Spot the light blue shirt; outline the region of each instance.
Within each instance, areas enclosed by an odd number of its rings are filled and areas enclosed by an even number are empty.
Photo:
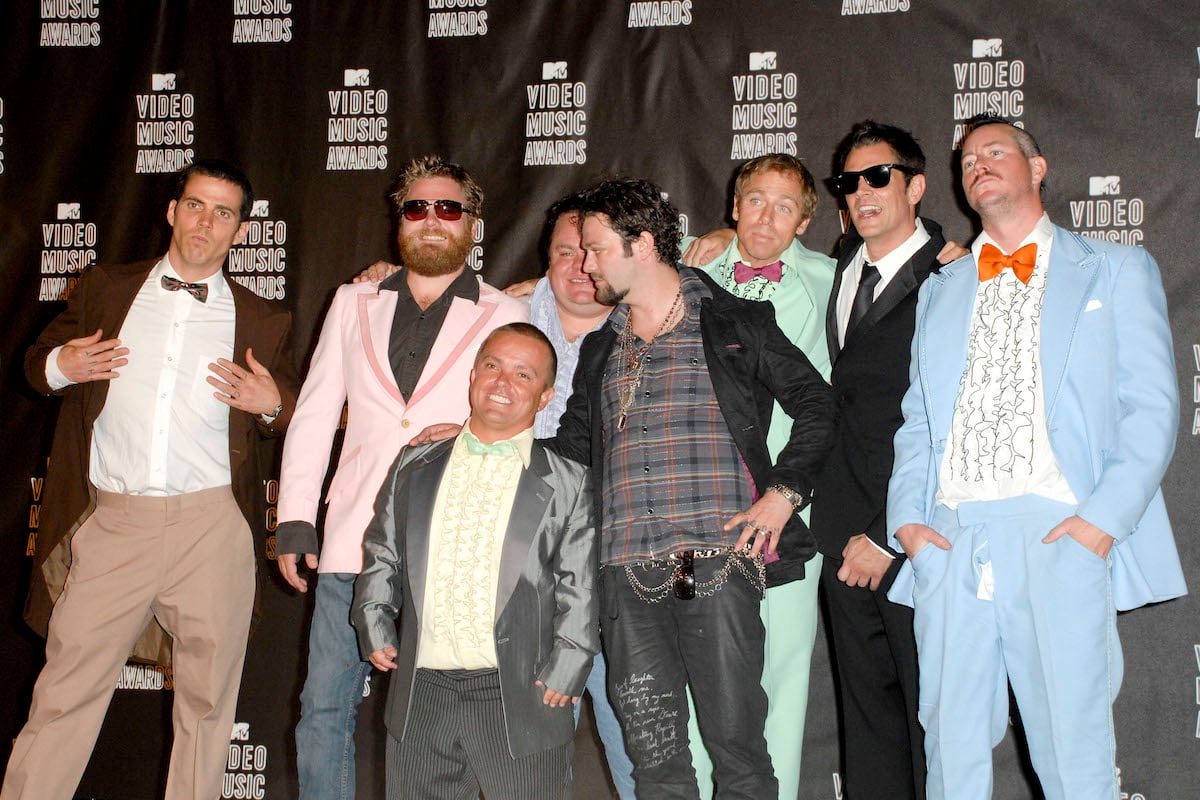
[[[574,342],[568,341],[562,327],[554,297],[548,279],[544,277],[537,282],[530,301],[530,322],[546,335],[555,349],[558,361],[553,397],[544,409],[537,414],[534,427],[535,436],[539,438],[553,437],[557,431],[561,415],[572,392],[573,377],[578,363],[580,347],[587,334],[578,336]],[[596,330],[604,324],[605,320],[601,320],[592,330]]]

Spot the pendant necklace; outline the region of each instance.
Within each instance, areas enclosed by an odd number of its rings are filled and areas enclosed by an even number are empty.
[[[620,356],[618,360],[618,397],[619,407],[616,427],[618,431],[623,431],[626,425],[628,412],[634,401],[643,376],[646,361],[645,356],[653,342],[665,331],[682,304],[682,285],[667,314],[650,340],[635,351],[633,342],[635,337],[631,326],[632,314],[631,312],[620,335]]]

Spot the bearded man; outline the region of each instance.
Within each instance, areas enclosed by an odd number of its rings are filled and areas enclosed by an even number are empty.
[[[404,267],[379,283],[363,282],[340,286],[329,308],[284,448],[279,498],[276,555],[281,574],[292,587],[305,593],[309,583],[299,570],[300,555],[309,570],[317,569],[314,611],[309,641],[308,667],[296,736],[300,796],[304,800],[351,800],[355,795],[354,737],[356,712],[371,665],[361,659],[349,617],[355,578],[361,570],[363,534],[372,518],[374,500],[395,456],[416,432],[433,423],[462,423],[469,414],[468,393],[469,375],[479,347],[492,330],[508,323],[528,320],[528,306],[479,281],[465,266],[481,211],[483,192],[463,166],[429,155],[410,162],[399,177],[393,197],[398,214],[398,243]],[[319,551],[316,521],[331,449],[346,403],[350,408],[340,458],[325,500],[323,550]]]

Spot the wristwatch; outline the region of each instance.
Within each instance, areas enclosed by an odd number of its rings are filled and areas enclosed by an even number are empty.
[[[260,416],[264,423],[269,424],[273,422],[282,412],[284,407],[282,403],[279,403],[273,411],[261,414]]]
[[[768,487],[767,491],[773,491],[783,496],[792,506],[794,510],[798,510],[805,504],[806,500],[802,494],[781,483]]]

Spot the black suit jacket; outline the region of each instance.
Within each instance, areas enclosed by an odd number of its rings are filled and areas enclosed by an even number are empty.
[[[811,498],[816,475],[829,448],[833,422],[833,403],[829,388],[807,357],[784,336],[775,323],[772,304],[740,299],[725,291],[703,272],[688,269],[711,289],[713,297],[701,303],[700,325],[708,371],[722,415],[760,494],[780,482]],[[552,446],[563,455],[591,466],[595,482],[596,520],[602,521],[603,427],[600,398],[608,357],[618,338],[614,328],[607,324],[585,338],[574,377],[573,390]],[[781,535],[778,551],[780,559],[768,565],[768,584],[777,585],[804,578],[804,564],[816,551],[816,543],[804,522],[794,513]],[[791,437],[773,464],[766,441],[775,400],[793,420]]]
[[[846,543],[853,536],[864,532],[876,543],[887,548],[885,517],[887,488],[893,465],[893,436],[902,423],[901,401],[909,385],[909,364],[919,286],[939,267],[936,257],[946,243],[939,224],[922,218],[931,239],[902,267],[854,329],[847,331],[844,348],[838,345],[836,302],[845,273],[863,241],[853,229],[840,247],[833,287],[827,311],[826,330],[832,365],[831,378],[837,409],[833,447],[817,480],[817,496],[809,520],[823,556],[840,560]]]

